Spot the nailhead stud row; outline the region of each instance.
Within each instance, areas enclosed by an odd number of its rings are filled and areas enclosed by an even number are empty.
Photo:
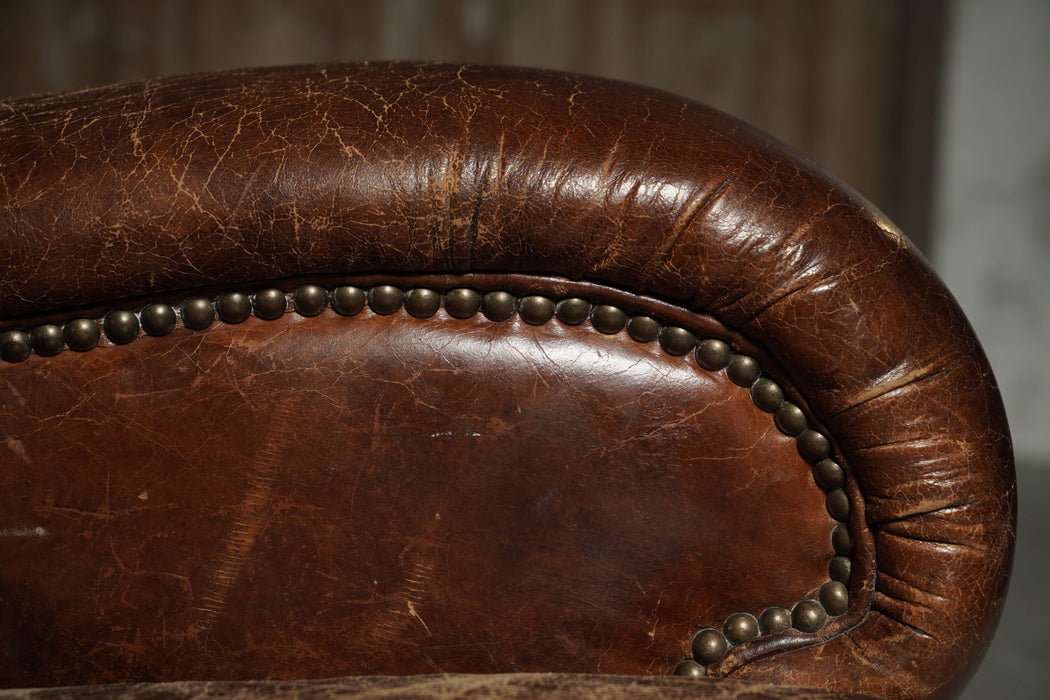
[[[673,670],[676,675],[697,676],[706,674],[706,667],[722,658],[732,646],[792,628],[808,634],[820,631],[831,617],[844,614],[849,606],[848,585],[851,574],[852,541],[847,524],[851,507],[845,491],[845,470],[831,458],[831,443],[822,433],[810,428],[803,410],[786,399],[781,386],[763,374],[757,359],[734,351],[726,341],[716,338],[698,339],[692,332],[645,315],[631,315],[618,307],[573,297],[556,300],[540,295],[515,296],[505,291],[480,292],[464,287],[441,293],[427,288],[402,289],[393,285],[376,285],[367,290],[352,286],[337,286],[330,290],[315,284],[303,284],[288,295],[278,288],[263,288],[250,295],[235,291],[219,294],[214,301],[201,297],[189,297],[177,308],[163,303],[148,304],[136,313],[122,308],[108,312],[100,323],[88,318],[76,318],[63,325],[41,324],[27,332],[11,329],[0,334],[0,358],[9,363],[25,361],[32,352],[48,358],[68,349],[81,353],[97,347],[103,335],[115,345],[127,344],[144,334],[161,337],[175,331],[180,319],[184,327],[197,332],[211,326],[217,318],[227,324],[239,324],[253,315],[262,320],[277,320],[291,308],[302,317],[317,316],[330,306],[338,315],[353,316],[368,308],[377,315],[391,315],[403,308],[414,318],[430,318],[444,305],[447,315],[462,320],[480,313],[493,322],[504,322],[516,314],[527,324],[539,326],[554,318],[571,327],[588,321],[598,333],[613,335],[625,329],[630,337],[640,343],[658,342],[663,350],[674,357],[692,353],[699,367],[711,372],[724,371],[732,383],[747,389],[754,406],[772,415],[775,426],[784,434],[795,439],[798,452],[812,466],[814,481],[825,491],[827,512],[838,522],[830,535],[833,552],[829,566],[829,580],[820,588],[817,599],[802,599],[791,608],[769,607],[757,617],[747,612],[732,613],[721,629],[703,628],[691,640],[692,658],[682,659]]]
[[[831,445],[826,436],[810,427],[802,409],[786,400],[782,389],[775,381],[763,375],[759,363],[753,357],[735,353],[724,340],[711,338],[698,341],[695,350],[697,364],[709,371],[724,371],[731,382],[748,389],[753,403],[762,411],[773,414],[774,424],[784,435],[795,438],[798,452],[813,468],[814,481],[825,491],[827,512],[838,522],[831,532],[831,542],[834,552],[829,565],[829,580],[822,585],[816,599],[799,600],[790,610],[783,607],[768,607],[757,618],[749,612],[735,612],[727,618],[722,629],[702,628],[691,639],[692,658],[682,659],[673,670],[674,675],[705,676],[707,666],[720,660],[731,648],[762,636],[785,631],[791,628],[810,634],[820,632],[832,618],[846,613],[849,605],[848,585],[851,573],[852,542],[847,524],[851,506],[844,490],[845,474],[841,466],[831,458]]]
[[[77,352],[84,352],[97,347],[103,334],[112,344],[121,345],[131,342],[143,334],[157,337],[166,335],[177,329],[180,317],[183,326],[191,330],[203,330],[212,325],[217,317],[226,324],[240,323],[252,315],[265,320],[273,320],[282,316],[288,310],[288,299],[282,289],[264,288],[250,295],[239,292],[221,293],[214,301],[200,297],[189,297],[178,308],[162,303],[149,304],[136,313],[125,309],[117,309],[107,313],[100,324],[91,318],[76,318],[61,326],[54,324],[40,324],[29,331],[11,330],[0,333],[0,359],[10,363],[23,362],[33,353],[46,357],[57,355],[67,348]],[[329,292],[321,286],[309,284],[299,286],[291,296],[291,303],[295,311],[303,316],[317,316],[329,305]],[[340,309],[333,298],[333,308]]]

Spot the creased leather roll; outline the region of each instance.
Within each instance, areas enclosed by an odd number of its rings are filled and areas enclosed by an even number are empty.
[[[170,298],[199,289],[251,290],[274,280],[407,275],[532,277],[595,285],[713,318],[775,362],[848,462],[861,505],[855,525],[865,529],[874,550],[852,569],[866,605],[846,627],[808,641],[771,635],[736,648],[706,670],[712,675],[904,698],[945,697],[959,690],[988,645],[1005,596],[1014,540],[1015,486],[1009,434],[995,381],[977,340],[955,301],[907,239],[873,207],[811,162],[734,118],[673,95],[614,82],[541,71],[454,65],[367,64],[265,69],[172,78],[0,102],[0,326],[27,330],[80,309],[97,310],[127,299]],[[77,326],[70,342],[96,342]],[[168,316],[144,319],[163,328]]]

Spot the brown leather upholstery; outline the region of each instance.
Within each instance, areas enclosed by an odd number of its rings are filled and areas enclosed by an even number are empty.
[[[732,118],[671,95],[579,76],[477,67],[382,64],[265,70],[178,78],[0,103],[0,406],[6,448],[0,451],[0,678],[6,686],[383,674],[537,672],[643,674],[686,672],[900,698],[947,697],[960,688],[985,649],[1002,605],[1012,552],[1015,493],[1009,437],[994,381],[972,331],[947,291],[892,223],[816,166]],[[775,625],[769,610],[795,610],[786,630]]]

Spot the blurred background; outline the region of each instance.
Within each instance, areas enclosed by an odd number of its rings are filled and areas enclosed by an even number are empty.
[[[703,101],[757,125],[823,164],[883,209],[927,255],[969,315],[990,357],[1005,398],[1019,464],[1021,515],[1015,577],[1000,633],[965,698],[1045,698],[1050,677],[1050,606],[1044,593],[1050,562],[1044,545],[1050,538],[1050,364],[1042,358],[1050,337],[1050,0],[349,0],[21,0],[0,0],[0,98],[187,72],[286,63],[398,59],[462,61],[526,65],[588,73],[647,84]]]

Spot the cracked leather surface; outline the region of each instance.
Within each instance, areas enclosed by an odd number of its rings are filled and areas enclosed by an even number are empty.
[[[0,317],[7,328],[75,306],[187,289],[299,276],[377,273],[525,273],[584,280],[712,315],[769,354],[833,437],[856,483],[874,554],[855,566],[855,585],[870,588],[865,611],[847,627],[809,641],[770,640],[739,648],[709,670],[713,674],[906,698],[945,697],[957,691],[987,646],[1005,594],[1012,550],[1015,494],[1009,437],[995,382],[973,332],[948,292],[902,235],[871,206],[804,159],[730,117],[670,95],[598,80],[539,72],[452,66],[375,65],[313,67],[193,76],[0,102]],[[5,414],[20,411],[11,395],[4,397]]]
[[[795,602],[826,581],[831,521],[822,494],[795,447],[724,373],[707,373],[648,344],[553,322],[537,329],[524,323],[369,315],[347,319],[329,311],[315,318],[259,319],[77,355],[71,352],[23,368],[0,393],[21,410],[4,418],[10,458],[5,461],[2,531],[47,534],[6,539],[5,560],[12,572],[3,612],[13,623],[0,642],[21,672],[1,678],[20,685],[179,678],[324,677],[339,673],[400,673],[533,671],[665,674],[685,653],[694,630],[737,611]],[[69,578],[86,581],[84,589],[68,588]]]

